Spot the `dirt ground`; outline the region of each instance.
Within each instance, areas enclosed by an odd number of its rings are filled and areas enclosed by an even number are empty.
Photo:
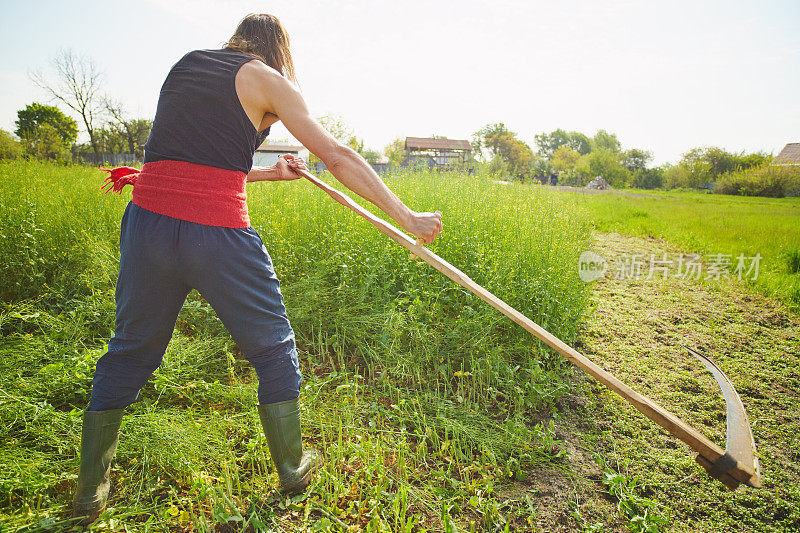
[[[626,402],[576,369],[571,393],[561,399],[554,419],[565,448],[564,467],[533,472],[529,481],[510,491],[534,495],[539,513],[535,520],[541,531],[630,531],[628,520],[602,484],[598,457],[610,469],[633,481],[638,495],[653,501],[655,514],[666,521],[664,531],[800,531],[800,343],[800,319],[779,302],[758,294],[752,287],[735,279],[699,280],[675,277],[675,268],[646,279],[647,265],[640,279],[618,279],[612,271],[593,283],[591,301],[594,308],[585,322],[576,348],[638,391],[649,396],[725,447],[725,403],[712,375],[680,345],[684,344],[709,354],[733,382],[747,410],[761,462],[763,489],[740,488],[732,493],[703,472],[688,447],[652,423]],[[641,239],[615,234],[597,234],[594,250],[609,261],[635,254],[648,258],[676,257],[685,252],[655,239]]]

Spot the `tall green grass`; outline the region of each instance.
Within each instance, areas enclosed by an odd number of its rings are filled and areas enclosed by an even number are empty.
[[[564,363],[515,325],[399,247],[305,181],[248,185],[251,220],[273,258],[300,348],[305,381],[302,393],[306,439],[322,450],[326,461],[309,493],[293,502],[275,496],[276,480],[254,410],[256,378],[208,304],[195,292],[186,301],[164,361],[126,417],[114,471],[115,491],[101,525],[125,524],[129,531],[161,531],[168,527],[212,531],[218,524],[246,524],[254,530],[357,526],[376,531],[444,527],[447,523],[487,525],[524,520],[526,506],[500,498],[494,488],[503,478],[521,478],[537,464],[559,460],[551,426],[534,424],[534,414],[548,409],[565,389]],[[80,415],[88,400],[93,366],[113,332],[119,222],[128,198],[98,193],[102,175],[94,169],[15,161],[0,164],[0,421],[0,518],[10,526],[63,530],[77,467]],[[391,177],[388,185],[415,210],[442,210],[445,230],[432,249],[568,343],[574,339],[586,302],[586,288],[577,277],[577,257],[588,246],[589,228],[571,198],[556,198],[529,188],[511,188],[464,176],[433,173]]]

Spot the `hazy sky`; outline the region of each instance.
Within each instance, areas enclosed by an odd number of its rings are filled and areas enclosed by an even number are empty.
[[[230,35],[241,17],[250,12],[270,12],[280,17],[289,32],[300,85],[314,115],[338,114],[371,146],[380,150],[395,137],[440,135],[466,139],[487,123],[503,122],[533,146],[534,134],[560,128],[593,134],[600,127],[617,133],[624,146],[652,150],[658,163],[677,160],[682,152],[697,145],[718,145],[730,150],[778,152],[786,142],[800,142],[800,3],[796,1],[632,1],[610,2],[571,1],[547,2],[523,1],[285,1],[266,2],[193,0],[107,1],[1,1],[0,21],[0,128],[13,130],[16,111],[32,101],[48,101],[28,78],[28,72],[39,69],[46,73],[58,48],[69,48],[92,57],[105,71],[105,91],[124,102],[132,115],[153,118],[160,86],[171,65],[190,49],[219,47]],[[289,138],[285,128],[274,128],[274,138]]]

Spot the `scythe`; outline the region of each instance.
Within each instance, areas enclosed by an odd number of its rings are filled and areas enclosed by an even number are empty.
[[[743,483],[754,488],[761,488],[760,468],[750,427],[744,407],[730,380],[709,358],[686,346],[687,350],[700,360],[714,376],[721,388],[726,402],[727,418],[727,442],[724,450],[693,427],[648,397],[637,392],[582,354],[559,339],[471,279],[464,273],[389,223],[366,210],[350,198],[308,172],[300,169],[294,169],[341,204],[353,210],[393,240],[411,252],[413,257],[418,257],[459,285],[465,288],[505,315],[577,366],[621,396],[647,417],[687,444],[697,453],[696,460],[710,474],[732,490]]]

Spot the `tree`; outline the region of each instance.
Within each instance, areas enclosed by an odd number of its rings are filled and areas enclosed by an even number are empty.
[[[389,160],[390,163],[396,165],[400,165],[404,160],[406,156],[405,145],[405,139],[399,136],[383,149],[383,153]]]
[[[728,172],[735,170],[737,166],[737,156],[719,147],[710,147],[700,151],[700,158],[708,172],[707,181],[715,181],[720,176]]]
[[[133,153],[139,157],[143,157],[144,147],[148,139],[153,123],[151,119],[138,118],[127,120],[126,135],[129,145],[129,149],[133,148]]]
[[[599,149],[594,149],[592,152],[581,157],[577,163],[575,169],[576,174],[581,178],[581,185],[584,185],[597,176],[603,177],[608,183],[615,187],[620,187],[627,184],[630,173],[620,162],[616,153],[604,148]]]
[[[630,171],[634,172],[646,169],[648,163],[652,160],[653,156],[651,152],[639,149],[631,149],[624,152],[621,157],[621,164]]]
[[[541,156],[534,159],[531,169],[532,177],[543,182],[548,182],[553,174],[554,170],[551,161]]]
[[[101,153],[108,153],[112,154],[125,153],[128,147],[126,133],[124,129],[117,124],[111,123],[107,123],[106,125],[96,130],[96,139]]]
[[[360,153],[368,163],[373,164],[379,163],[381,159],[381,154],[374,150],[370,149],[366,149],[362,147]]]
[[[359,153],[363,157],[368,160],[367,156],[377,160],[380,155],[376,152],[365,147],[364,141],[356,136],[352,129],[348,126],[340,116],[334,115],[326,115],[318,118],[318,122],[335,138],[341,143]],[[311,154],[310,161],[316,161],[320,160],[313,154]]]
[[[663,183],[663,169],[650,169],[646,167],[651,160],[653,156],[651,152],[639,149],[631,149],[624,152],[620,155],[620,162],[630,173],[630,177],[629,186],[636,188],[652,189],[661,187]]]
[[[16,159],[22,156],[23,152],[22,144],[10,133],[4,130],[0,129],[0,160],[5,159]]]
[[[141,158],[143,156],[144,146],[147,140],[152,124],[152,121],[145,119],[126,120],[124,124],[113,122],[106,123],[103,127],[96,129],[96,140],[101,153],[129,153]]]
[[[742,153],[736,156],[736,167],[740,170],[745,170],[753,168],[762,167],[770,163],[773,159],[772,155],[762,152],[757,152],[749,154]]]
[[[488,144],[488,140],[500,135],[508,134],[510,133],[506,126],[502,123],[488,124],[473,134],[472,139],[472,145],[474,152],[478,154],[481,159],[485,159],[485,151],[488,150],[492,156],[495,155],[494,151]]]
[[[581,154],[567,145],[560,145],[550,160],[553,170],[560,172],[568,172],[573,170],[577,162],[581,156]]]
[[[750,154],[740,153],[731,153],[719,147],[694,147],[682,155],[679,165],[683,170],[679,172],[674,170],[669,173],[669,177],[664,176],[668,186],[677,187],[677,186],[699,188],[716,181],[727,174],[742,170],[759,167],[771,161],[771,155],[759,152]],[[678,176],[681,180],[675,180]]]
[[[498,152],[509,165],[509,169],[515,177],[522,179],[531,176],[531,168],[534,161],[534,155],[532,149],[525,143],[519,140],[512,134],[500,136],[498,144]]]
[[[534,138],[535,142],[538,147],[539,154],[550,159],[559,147],[568,143],[569,139],[566,130],[558,129],[550,133],[543,133],[535,135]]]
[[[76,140],[78,130],[76,122],[70,117],[61,112],[56,106],[43,105],[35,102],[26,106],[26,108],[17,112],[18,118],[15,122],[16,127],[15,134],[22,139],[30,138],[37,135],[37,131],[39,127],[45,124],[50,125],[57,133],[65,145],[69,145]]]
[[[597,131],[591,142],[593,150],[604,149],[614,153],[619,153],[621,149],[621,144],[616,135],[617,134],[610,133],[603,129]]]
[[[23,144],[27,153],[36,158],[41,159],[68,160],[70,156],[67,145],[64,142],[59,133],[52,125],[45,123],[36,128],[35,132],[23,139]]]
[[[574,150],[580,154],[585,155],[591,152],[592,148],[590,139],[584,134],[579,132],[571,131],[573,132],[569,132],[569,141],[568,145]]]
[[[476,142],[478,150],[487,149],[492,156],[502,158],[511,174],[520,179],[531,176],[531,170],[534,160],[534,153],[527,144],[517,138],[516,133],[509,131],[502,122],[486,126],[474,134],[473,138]]]
[[[102,73],[91,58],[76,55],[72,50],[61,50],[53,61],[56,72],[57,81],[51,82],[40,73],[34,73],[30,75],[33,82],[46,91],[55,99],[61,101],[80,116],[90,139],[95,154],[101,154],[95,131],[95,120],[104,111],[99,93],[102,77]]]
[[[539,154],[549,159],[553,157],[558,148],[565,145],[582,155],[588,154],[592,148],[589,138],[585,135],[579,132],[574,131],[568,132],[562,129],[557,129],[550,133],[544,133],[533,136],[538,147]]]
[[[143,149],[152,127],[152,121],[147,119],[128,119],[121,103],[108,97],[104,97],[104,105],[106,110],[116,124],[124,133],[125,140],[127,145],[127,152],[139,157],[143,157]]]
[[[710,182],[714,182],[723,174],[736,169],[736,157],[732,154],[718,147],[696,147],[683,154],[681,159],[680,164],[687,172],[687,183],[683,185],[695,188],[700,188]]]
[[[493,177],[498,178],[502,178],[506,177],[510,174],[510,170],[507,164],[501,156],[495,154],[485,167],[488,174]]]

